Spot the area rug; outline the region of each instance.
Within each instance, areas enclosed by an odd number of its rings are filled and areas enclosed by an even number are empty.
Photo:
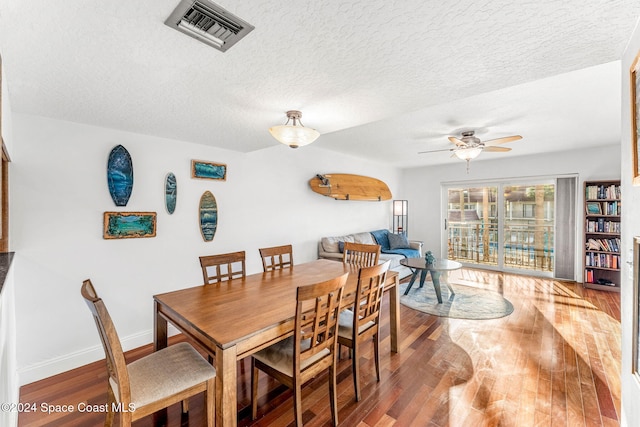
[[[511,314],[514,309],[510,301],[502,297],[499,293],[464,285],[452,284],[455,294],[451,295],[446,285],[441,285],[443,304],[438,303],[432,282],[425,282],[424,287],[420,288],[418,282],[413,285],[408,295],[404,295],[408,282],[400,285],[400,303],[415,310],[438,316],[454,318],[479,320],[500,318]]]

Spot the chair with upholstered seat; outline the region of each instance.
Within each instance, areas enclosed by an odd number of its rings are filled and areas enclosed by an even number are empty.
[[[257,396],[259,369],[293,390],[295,421],[297,427],[302,425],[302,398],[301,388],[304,383],[326,370],[329,369],[329,392],[333,425],[337,425],[336,365],[337,325],[341,300],[348,273],[333,279],[315,284],[297,287],[294,335],[252,355],[252,420],[257,417]]]
[[[381,249],[381,245],[364,244],[349,242],[344,242],[343,261],[346,264],[356,265],[361,267],[366,266],[370,266],[378,264]]]
[[[362,343],[373,338],[375,364],[377,381],[380,381],[379,357],[379,330],[380,308],[388,269],[390,265],[390,260],[380,264],[369,267],[362,267],[359,271],[357,288],[353,310],[345,310],[340,314],[339,321],[338,339],[339,347],[344,345],[352,349],[352,366],[356,401],[360,401],[361,397],[359,378],[359,367]]]
[[[237,252],[199,257],[203,278],[205,284],[213,284],[218,283],[236,278],[244,278],[246,274],[245,269],[245,251],[239,251]]]
[[[181,401],[184,414],[188,411],[187,399],[204,391],[208,427],[213,427],[215,416],[215,381],[216,371],[192,346],[185,342],[170,346],[127,364],[115,327],[103,301],[97,294],[90,280],[85,280],[81,288],[81,293],[92,313],[105,351],[108,375],[108,399],[105,425],[112,425],[115,414],[114,409],[118,406],[123,409],[119,414],[119,426],[130,426],[132,422]]]
[[[262,259],[263,270],[266,272],[285,268],[293,266],[292,245],[284,245],[273,247],[263,248],[259,249],[260,255]]]

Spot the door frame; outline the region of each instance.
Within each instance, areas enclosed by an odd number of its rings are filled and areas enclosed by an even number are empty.
[[[577,174],[562,174],[558,175],[550,175],[472,180],[451,181],[441,182],[441,223],[442,225],[440,239],[442,254],[448,254],[448,229],[447,225],[448,209],[448,190],[452,188],[462,188],[490,186],[497,186],[498,242],[502,242],[498,247],[498,261],[497,266],[467,263],[460,261],[464,267],[476,268],[542,277],[554,278],[556,268],[556,241],[555,237],[557,230],[557,182],[559,178],[575,177],[578,182]],[[504,201],[504,187],[512,185],[529,185],[532,184],[554,184],[554,190],[554,263],[552,272],[504,267],[504,251],[503,247],[504,237],[504,216],[505,212]]]

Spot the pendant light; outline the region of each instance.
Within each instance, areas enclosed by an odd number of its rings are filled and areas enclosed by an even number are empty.
[[[284,125],[280,125],[269,128],[269,131],[274,138],[280,142],[292,148],[298,148],[298,147],[310,144],[316,140],[319,136],[319,132],[314,129],[304,126],[301,121],[302,112],[295,110],[291,110],[286,113],[288,120]],[[289,123],[292,121],[291,126]]]

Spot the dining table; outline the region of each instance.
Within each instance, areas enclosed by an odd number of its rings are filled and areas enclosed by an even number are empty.
[[[238,413],[237,396],[238,381],[236,365],[238,361],[293,334],[296,305],[296,291],[298,287],[318,283],[349,272],[341,305],[346,308],[354,305],[359,267],[330,260],[320,259],[295,265],[290,268],[253,274],[220,283],[196,286],[154,295],[154,350],[159,350],[168,346],[168,324],[172,325],[209,354],[214,355],[214,365],[217,371],[215,405],[217,426],[236,426]],[[385,290],[389,295],[390,337],[391,351],[397,353],[399,349],[399,327],[400,321],[399,294],[399,279],[397,271],[388,270]]]

